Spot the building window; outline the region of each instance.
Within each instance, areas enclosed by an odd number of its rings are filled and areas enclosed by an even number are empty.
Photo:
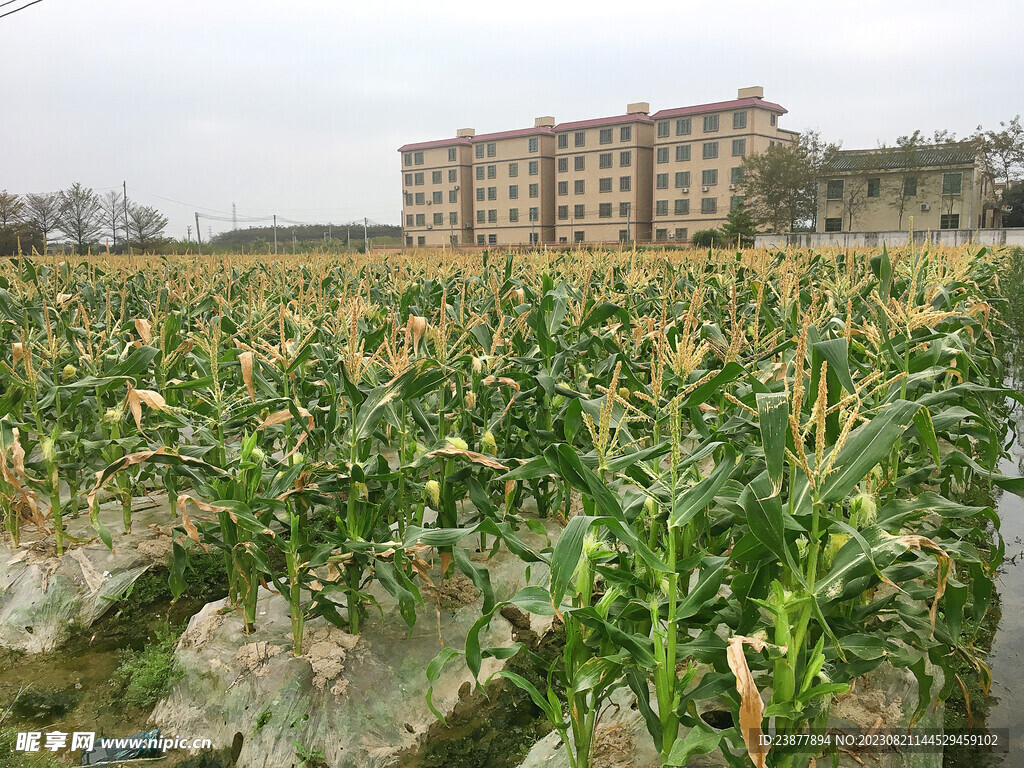
[[[476,167],[475,172],[475,176],[477,180],[483,180],[485,176],[485,167],[481,165]]]
[[[620,129],[620,142],[626,142],[631,141],[632,137],[632,130],[631,126],[621,126]]]
[[[600,129],[599,136],[599,144],[608,144],[612,143],[613,139],[613,130],[610,128],[604,128]]]
[[[440,170],[432,171],[432,184],[438,184],[442,183],[442,173]]]
[[[744,178],[744,168],[741,166],[731,168],[730,173],[730,183],[737,184],[741,183]]]
[[[509,208],[509,223],[517,223],[519,220],[519,215],[518,208]]]
[[[528,186],[528,193],[530,198],[535,198],[539,197],[539,184],[533,183]]]
[[[733,113],[733,129],[745,129],[747,125],[747,111],[739,111]]]
[[[483,209],[478,209],[476,212],[476,221],[481,224],[486,222],[486,211]]]
[[[612,214],[612,203],[599,203],[599,218],[611,218]]]
[[[497,234],[488,234],[487,239],[488,245],[497,245]]]
[[[713,214],[717,213],[717,198],[702,198],[701,203],[701,214]]]
[[[450,225],[458,225],[458,212],[449,212],[449,221]]]
[[[581,147],[585,146],[585,131],[578,131],[574,133],[574,147]]]
[[[668,216],[668,200],[657,200],[655,206],[655,215],[660,216]]]
[[[413,195],[414,194],[406,192],[404,196],[406,205],[412,205],[413,203]]]
[[[676,162],[683,162],[690,161],[691,157],[691,145],[687,144],[685,145],[677,145],[675,149],[675,158]]]
[[[518,199],[518,185],[510,185],[508,193],[510,199]]]
[[[417,238],[417,242],[419,246],[425,246],[425,236],[420,236]]]
[[[829,217],[825,219],[825,232],[838,232],[842,230],[842,217]]]
[[[413,186],[413,176],[411,173],[407,173],[404,175],[405,185],[408,186]]]
[[[557,192],[559,196],[568,195],[568,181],[559,181],[558,183]]]
[[[844,180],[842,179],[827,180],[826,193],[826,200],[842,200],[844,195]]]
[[[449,191],[449,203],[458,203],[458,190],[453,189]]]
[[[872,198],[876,198],[880,196],[880,178],[877,177],[873,178],[869,178],[867,182],[867,197]]]
[[[574,207],[574,220],[583,220],[585,217],[585,206],[582,204],[575,204]]]
[[[497,223],[497,209],[489,209],[487,212],[487,219],[488,223]]]
[[[692,128],[692,118],[682,118],[676,120],[676,135],[687,135],[691,134]]]
[[[612,153],[601,153],[599,156],[599,168],[612,168]]]
[[[529,207],[529,219],[531,222],[535,222],[539,220],[539,207]]]
[[[486,145],[486,154],[488,158],[492,158],[496,156],[496,143],[491,142]]]
[[[619,229],[619,242],[627,242],[629,239],[629,231],[626,229]]]
[[[568,205],[560,205],[557,209],[557,216],[559,220],[568,220],[569,216],[568,211]]]
[[[904,196],[917,196],[917,176],[908,176],[904,178],[903,187],[903,192]]]
[[[442,212],[437,212],[433,214],[433,225],[442,225],[444,220]]]
[[[439,190],[432,193],[432,204],[441,204],[443,201],[443,192]]]
[[[557,169],[559,173],[568,171],[568,158],[564,157],[559,157],[557,163]]]
[[[612,177],[599,179],[599,193],[612,192]]]
[[[425,214],[420,213],[416,215],[416,226],[425,226]]]
[[[477,244],[480,245],[485,245],[486,243],[486,236],[482,234],[478,234],[477,237]]]
[[[619,202],[619,218],[627,218],[630,216],[630,212],[631,206],[630,202]]]
[[[497,165],[487,165],[487,179],[496,179],[497,173]]]
[[[412,161],[413,156],[412,153],[404,153],[404,164],[408,166],[408,165],[412,165],[413,159]]]
[[[457,162],[457,149],[453,147],[448,149],[448,162]]]
[[[484,187],[478,187],[476,190],[476,201],[482,201],[485,199],[486,191]]]
[[[573,241],[576,243],[580,243],[584,242],[585,236],[585,232],[581,230],[577,230],[579,231],[574,231],[573,236]]]
[[[574,157],[574,171],[581,171],[585,170],[585,155],[579,155]]]
[[[667,240],[667,228],[659,228],[655,230],[655,237],[656,241],[662,241],[662,242]]]
[[[509,164],[508,169],[508,173],[509,177],[518,177],[518,162],[513,162]]]
[[[662,121],[659,121],[657,125],[657,137],[660,138],[668,137],[670,130],[670,121],[666,120]]]
[[[418,172],[414,174],[414,185],[424,185],[424,176],[423,172]]]
[[[455,246],[459,244],[459,236],[457,235],[451,235],[450,238],[450,245]]]
[[[674,215],[689,215],[689,199],[676,199],[674,202]]]
[[[415,205],[421,205],[425,204],[425,194],[421,192],[415,194]]]
[[[539,151],[539,139],[536,137],[530,137],[528,141],[528,152],[534,153]]]
[[[957,195],[961,194],[962,188],[962,173],[944,173],[942,180],[942,195]]]
[[[675,239],[678,241],[684,241],[688,240],[688,229],[683,227],[677,227],[675,230]]]
[[[585,181],[582,179],[578,179],[574,181],[574,194],[579,195],[585,194]]]
[[[773,112],[770,116],[770,124],[771,126],[775,126],[777,121],[777,116]]]
[[[656,155],[657,163],[665,163],[669,162],[669,147],[665,146],[666,147],[658,147]]]
[[[620,167],[626,167],[631,165],[631,151],[627,151],[620,152]]]
[[[538,244],[539,240],[539,235],[535,232],[531,232],[529,236],[529,242],[532,246]]]
[[[620,191],[631,191],[631,176],[621,176],[620,179]]]
[[[475,158],[480,159],[484,158],[484,149],[485,149],[483,144],[477,144],[474,149],[475,151]]]
[[[732,142],[732,156],[743,156],[745,153],[745,139],[733,139]]]
[[[719,115],[715,114],[713,115],[708,115],[703,117],[703,130],[705,133],[710,132],[715,132],[719,130]]]
[[[667,189],[669,185],[668,183],[669,175],[668,173],[660,173],[656,175],[656,189]]]
[[[744,196],[732,196],[730,199],[730,211],[734,211],[743,206]]]
[[[557,147],[560,149],[568,147],[568,133],[558,134],[557,141]]]
[[[718,184],[718,173],[717,169],[706,169],[702,171],[702,186],[712,186]]]
[[[942,214],[940,217],[940,229],[959,229],[959,214]]]
[[[449,169],[448,174],[448,180],[451,184],[457,182],[458,178],[458,173],[456,169]]]
[[[406,245],[411,247],[413,244],[413,237],[411,236],[407,236],[406,239]]]
[[[424,157],[422,152],[416,152],[414,155],[414,165],[422,165],[424,162]]]
[[[539,171],[539,161],[529,161],[528,167],[528,171],[529,175],[538,175]]]
[[[714,159],[718,157],[718,142],[707,142],[703,144],[703,159]]]
[[[414,215],[409,213],[406,217],[406,227],[410,227],[414,226]]]
[[[487,187],[487,198],[489,201],[493,201],[497,199],[497,187]]]

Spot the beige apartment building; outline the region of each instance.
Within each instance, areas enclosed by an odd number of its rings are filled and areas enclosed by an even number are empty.
[[[819,232],[847,232],[856,231],[879,232],[907,230],[912,224],[915,231],[995,227],[994,197],[991,182],[974,147],[965,141],[932,146],[841,151],[827,164],[819,185],[817,228]]]
[[[552,117],[537,118],[532,128],[476,135],[472,128],[459,130],[455,138],[408,144],[402,148],[404,242],[406,246],[554,244],[613,242],[686,241],[695,230],[719,227],[739,199],[737,192],[744,156],[796,139],[797,134],[778,127],[785,108],[764,100],[762,87],[740,89],[735,100],[663,110],[651,116],[648,102],[629,103],[625,114],[557,124]]]
[[[763,87],[740,88],[736,100],[663,110],[652,115],[656,130],[654,143],[655,161],[652,183],[654,241],[687,241],[694,231],[721,227],[731,209],[742,200],[739,192],[745,155],[761,152],[776,144],[790,144],[798,139],[797,133],[779,128],[779,118],[788,112],[780,105],[763,100]]]
[[[539,117],[532,128],[478,135],[473,138],[473,195],[475,244],[480,245],[508,244],[513,245],[550,243],[554,241],[554,193],[555,134],[553,117]]]

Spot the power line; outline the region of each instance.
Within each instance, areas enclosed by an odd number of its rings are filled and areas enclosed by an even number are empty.
[[[43,0],[32,0],[32,1],[23,6],[13,10],[7,12],[0,15],[0,19],[26,9],[27,8],[40,2]]]

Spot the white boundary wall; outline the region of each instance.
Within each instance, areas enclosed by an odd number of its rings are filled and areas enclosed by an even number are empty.
[[[755,248],[779,248],[789,246],[812,248],[831,246],[844,248],[853,247],[879,247],[883,245],[895,246],[908,244],[909,235],[907,231],[886,231],[866,232],[824,232],[784,234],[758,234],[755,238]],[[916,244],[930,243],[948,245],[995,245],[1024,246],[1024,228],[992,229],[924,230],[914,232],[914,240]]]

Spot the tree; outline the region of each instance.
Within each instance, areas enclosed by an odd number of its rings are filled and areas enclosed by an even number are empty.
[[[5,229],[12,228],[23,221],[24,208],[25,206],[24,202],[17,194],[9,193],[6,189],[0,192],[0,229]]]
[[[1002,219],[1002,225],[1006,227],[1024,227],[1024,182],[1017,182],[1009,187],[1002,195],[1001,206],[1003,208]]]
[[[722,244],[721,232],[717,229],[707,229],[695,231],[690,238],[690,242],[694,247],[705,248],[716,247]]]
[[[755,224],[752,218],[746,210],[744,202],[738,202],[734,208],[728,214],[725,222],[720,231],[722,241],[726,244],[735,244],[739,243],[740,247],[753,247],[756,230]]]
[[[1019,114],[1009,121],[999,123],[1000,130],[983,131],[980,125],[972,138],[983,158],[985,168],[984,172],[993,187],[990,203],[995,210],[993,226],[1000,226],[1005,202],[1005,196],[1011,189],[1014,183],[1024,177],[1024,127]]]
[[[49,241],[49,235],[57,226],[57,220],[59,216],[61,203],[59,193],[32,193],[25,196],[27,218],[32,228],[40,234],[44,242]]]
[[[85,187],[76,181],[71,187],[59,193],[61,209],[57,219],[57,227],[74,242],[79,253],[85,253],[89,246],[95,242],[101,227],[100,219],[101,207],[98,199],[91,188]]]
[[[155,208],[131,203],[128,208],[128,233],[131,243],[141,251],[153,248],[166,240],[163,233],[168,224],[168,219]]]
[[[921,166],[919,149],[927,143],[920,130],[916,130],[911,134],[897,138],[895,151],[899,153],[900,163],[900,169],[895,178],[896,184],[890,187],[887,200],[898,216],[898,229],[902,229],[902,220],[908,209],[917,198],[919,193],[918,186],[921,181],[920,174]]]
[[[741,186],[749,206],[749,212],[755,221],[775,232],[789,232],[799,225],[810,223],[813,228],[817,216],[818,180],[825,164],[838,149],[838,145],[823,142],[818,131],[807,131],[801,135],[796,143],[787,145],[777,144],[760,153],[747,156],[744,161],[744,174]]]
[[[116,247],[118,240],[118,232],[123,232],[125,228],[124,217],[124,199],[120,191],[114,189],[108,191],[98,199],[101,207],[100,216],[100,222],[105,234],[109,233],[111,237],[111,246]]]

